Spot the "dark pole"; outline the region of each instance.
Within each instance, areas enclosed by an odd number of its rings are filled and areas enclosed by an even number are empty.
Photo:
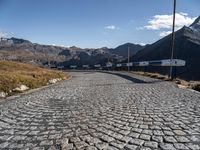
[[[130,65],[129,67],[130,59],[130,48],[128,44],[128,73],[130,70]]]
[[[173,22],[172,33],[172,37],[171,52],[171,62],[174,56],[174,52],[175,38],[175,21],[176,7],[176,0],[174,0],[173,13]],[[173,67],[171,64],[170,69],[170,78],[172,81],[174,77],[173,74]]]

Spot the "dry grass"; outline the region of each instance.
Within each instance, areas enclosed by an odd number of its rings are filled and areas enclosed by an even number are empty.
[[[168,81],[169,79],[167,75],[163,75],[156,73],[144,72],[137,71],[133,72],[133,73],[141,75],[146,76],[153,78],[159,79],[163,80]]]
[[[46,69],[30,65],[31,64],[26,64],[17,62],[9,61],[0,61],[0,91],[4,91],[5,92],[10,93],[11,90],[17,87],[22,84],[27,86],[31,89],[40,87],[48,84],[48,82],[50,79],[59,78],[65,79],[68,77],[63,72],[51,70]]]

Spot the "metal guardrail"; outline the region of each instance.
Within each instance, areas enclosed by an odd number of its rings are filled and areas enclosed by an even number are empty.
[[[92,65],[93,66],[89,65],[82,65],[82,68],[91,68],[89,67],[98,68],[103,68],[118,67],[118,68],[120,67],[137,66],[164,66],[168,67],[171,66],[178,67],[185,66],[186,62],[186,61],[179,59],[164,59],[166,60],[161,60],[149,61],[133,62],[127,63],[123,63],[115,64],[109,63],[104,66],[100,64]],[[69,67],[75,69],[79,67],[76,65],[72,65]]]

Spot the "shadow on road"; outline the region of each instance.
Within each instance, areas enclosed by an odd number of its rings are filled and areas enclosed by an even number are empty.
[[[123,74],[123,73],[109,72],[101,71],[102,73],[113,74],[111,75],[116,75],[125,79],[134,82],[132,83],[146,84],[154,83],[163,82],[162,80],[158,80],[148,81],[141,80],[133,77],[129,75]]]

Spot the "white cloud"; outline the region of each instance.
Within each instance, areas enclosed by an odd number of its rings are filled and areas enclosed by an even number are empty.
[[[118,30],[119,28],[114,25],[108,25],[110,26],[106,26],[105,29],[110,30]]]
[[[13,37],[15,34],[12,32],[10,32],[4,31],[0,29],[0,38],[6,38]]]
[[[136,43],[142,46],[145,46],[147,44],[143,43]]]
[[[54,43],[50,45],[55,46],[68,48],[71,46],[66,46],[62,44],[60,45],[58,44],[54,44]]]
[[[169,34],[173,32],[171,31],[162,31],[162,33],[161,31],[159,35],[162,37],[169,35]]]
[[[171,29],[172,25],[173,17],[173,15],[156,15],[152,17],[153,18],[149,20],[147,25],[143,27],[145,28],[144,29],[154,30],[167,29]],[[189,17],[187,13],[179,12],[181,13],[176,13],[176,26],[175,24],[176,30],[177,30],[184,26],[188,26],[193,23],[196,18],[197,17],[191,18],[193,17]]]
[[[4,38],[8,37],[8,34],[6,32],[0,31],[0,38]]]
[[[183,12],[178,13],[185,16],[188,16],[188,14]]]

